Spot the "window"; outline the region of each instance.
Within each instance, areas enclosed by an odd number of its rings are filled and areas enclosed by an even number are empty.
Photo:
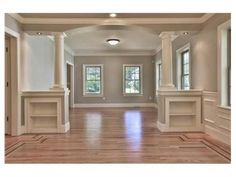
[[[83,75],[84,73],[83,82],[83,95],[92,96],[102,96],[103,92],[103,73],[102,75],[103,70],[103,66],[101,65],[83,65]]]
[[[180,48],[181,49],[176,50],[177,68],[177,79],[176,77],[177,83],[177,87],[180,91],[181,89],[185,90],[189,90],[191,87],[191,66],[190,49],[190,45],[189,43]]]
[[[161,62],[160,61],[156,63],[156,90],[160,90],[159,89],[161,85],[161,71],[162,73],[161,68]]]
[[[123,91],[124,94],[135,95],[141,95],[142,93],[142,65],[124,65],[123,68],[123,79],[124,77],[123,86],[124,86]]]
[[[230,107],[231,105],[231,22],[229,21],[226,22],[218,26],[218,47],[219,45],[218,52],[218,64],[219,62],[218,69],[219,73],[218,76],[218,80],[219,81],[218,88],[219,92],[220,90],[219,105],[220,105],[224,107]]]
[[[188,90],[190,88],[189,79],[190,79],[189,74],[189,50],[185,50],[187,51],[183,51],[181,54],[181,89]]]
[[[228,101],[227,99],[228,106],[231,106],[231,29],[228,29],[227,34],[227,47],[228,45],[227,50],[228,48],[227,53],[227,91],[228,91],[227,95],[228,99],[227,97]]]

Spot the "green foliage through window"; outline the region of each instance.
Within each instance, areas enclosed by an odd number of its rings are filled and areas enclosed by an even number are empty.
[[[142,93],[141,92],[141,86],[140,73],[141,75],[140,68],[141,70],[140,66],[125,66],[125,72],[124,70],[125,78],[125,93],[138,94]]]
[[[185,50],[187,51],[182,52],[181,57],[181,61],[182,69],[181,73],[182,77],[182,89],[186,90],[190,89],[190,84],[189,80],[190,82],[189,73],[189,50]]]
[[[88,94],[101,94],[101,66],[86,66],[85,69],[85,93]]]

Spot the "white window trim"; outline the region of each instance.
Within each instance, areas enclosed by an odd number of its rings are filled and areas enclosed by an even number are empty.
[[[156,96],[158,93],[159,88],[160,90],[160,86],[158,86],[158,82],[160,78],[159,73],[159,67],[158,67],[162,60],[161,59],[157,61],[156,62],[156,83],[155,88],[156,86]]]
[[[103,92],[104,94],[103,89],[104,91],[103,75],[103,64],[83,64],[83,96],[86,97],[103,97]],[[86,88],[85,87],[85,80],[86,74],[85,70],[87,66],[88,67],[90,66],[97,66],[101,67],[101,93],[99,94],[93,94],[89,93],[89,94],[85,92]]]
[[[181,90],[181,68],[182,70],[181,61],[181,56],[182,52],[187,51],[185,50],[189,50],[189,78],[190,90],[192,86],[191,77],[192,79],[191,75],[192,71],[191,73],[191,50],[190,43],[188,43],[186,44],[180,48],[176,50],[176,56],[177,62],[176,60],[177,72],[176,78],[177,84],[177,89],[180,90]]]
[[[123,96],[143,96],[143,64],[123,64]],[[140,90],[141,88],[140,93],[125,93],[125,67],[128,66],[139,66],[140,68],[140,86],[141,84]]]
[[[223,33],[227,32],[228,29],[231,28],[231,20],[229,20],[225,22],[217,27],[217,59],[218,73],[217,77],[218,83],[218,105],[223,108],[231,108],[228,106],[227,90],[227,81],[223,78],[227,77],[223,71],[224,64],[222,61],[222,57],[226,57],[224,56],[227,55],[224,51],[224,47],[227,47],[227,41],[222,39],[222,37]]]

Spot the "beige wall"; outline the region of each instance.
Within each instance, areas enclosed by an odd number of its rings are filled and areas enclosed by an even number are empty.
[[[192,89],[201,89],[206,91],[210,91],[217,92],[217,26],[226,21],[230,19],[230,14],[216,14],[209,20],[205,23],[201,31],[191,36],[187,35],[188,36],[181,36],[176,39],[172,42],[173,68],[173,81],[175,85],[177,85],[176,76],[177,72],[176,67],[176,50],[188,43],[190,43],[191,56],[192,78]],[[161,50],[155,57],[157,61],[161,59]]]
[[[192,40],[191,39],[192,59],[193,57],[192,64],[192,84],[193,88],[202,89],[206,90],[207,91],[217,91],[217,26],[226,21],[230,19],[230,14],[217,14],[209,20],[202,30],[198,35],[194,36]]]
[[[23,77],[22,80],[22,86],[23,90],[48,90],[51,86],[52,88],[54,73],[53,75],[54,69],[54,44],[52,40],[47,37],[43,36],[31,36],[26,34],[24,38],[24,58],[22,58],[23,65],[22,66]]]
[[[75,104],[82,103],[153,103],[154,92],[155,88],[154,81],[154,67],[155,65],[153,61],[155,57],[145,56],[97,56],[93,56],[89,57],[89,56],[84,57],[80,56],[76,56],[74,61],[75,65]],[[103,64],[104,76],[104,96],[106,99],[104,100],[100,97],[83,97],[83,83],[82,76],[83,64]],[[143,96],[123,96],[123,64],[143,64]],[[151,97],[151,99],[148,98]]]
[[[23,42],[24,48],[24,56],[22,59],[22,89],[25,90],[47,90],[52,87],[53,83],[54,73],[54,41],[45,36],[31,36],[26,34],[25,33]],[[65,82],[63,83],[66,83],[66,60],[73,64],[74,60],[74,59],[72,55],[66,51],[65,50],[64,57],[64,78]]]

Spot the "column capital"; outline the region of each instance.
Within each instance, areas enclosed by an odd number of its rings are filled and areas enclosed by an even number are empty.
[[[52,34],[53,36],[58,38],[62,38],[66,37],[66,34],[63,32],[53,32]]]
[[[176,39],[178,36],[176,32],[172,31],[163,31],[165,32],[161,32],[159,36],[161,39],[167,39],[168,38],[172,40]]]

